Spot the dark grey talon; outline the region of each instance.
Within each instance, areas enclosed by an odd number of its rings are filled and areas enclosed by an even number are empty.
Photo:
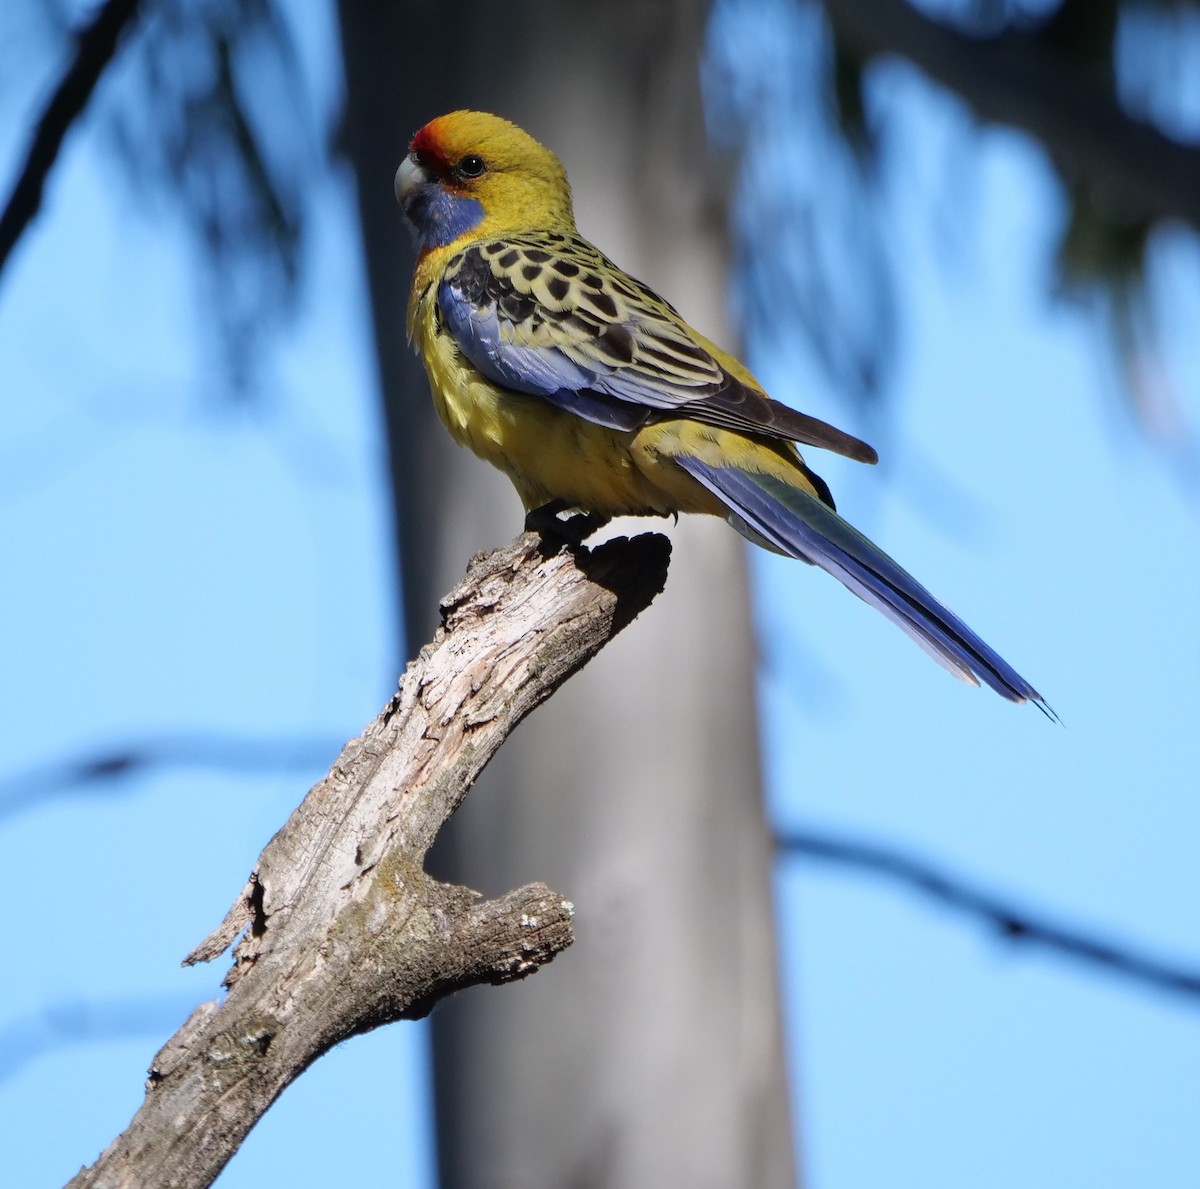
[[[601,514],[584,512],[561,500],[554,500],[527,512],[525,520],[525,530],[537,533],[547,540],[578,546],[589,536],[609,521],[610,517]]]

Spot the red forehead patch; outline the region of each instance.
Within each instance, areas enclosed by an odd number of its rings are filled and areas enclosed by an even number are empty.
[[[415,134],[410,144],[410,151],[417,153],[424,164],[438,174],[443,175],[449,171],[451,163],[447,157],[437,132],[435,120],[426,125]]]

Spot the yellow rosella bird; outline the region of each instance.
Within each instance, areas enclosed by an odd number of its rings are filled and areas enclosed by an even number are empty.
[[[566,172],[555,155],[517,126],[491,114],[461,110],[434,120],[417,132],[395,178],[396,195],[417,236],[419,252],[409,303],[408,334],[426,367],[438,415],[454,438],[510,477],[534,523],[545,523],[544,509],[578,508],[601,519],[624,514],[706,513],[720,516],[754,543],[822,567],[894,622],[953,674],[976,685],[980,679],[1010,701],[1046,704],[1026,680],[897,564],[837,514],[827,485],[803,461],[794,443],[822,447],[866,463],[878,460],[873,449],[853,436],[772,400],[743,365],[690,327],[670,304],[611,262],[576,231]]]

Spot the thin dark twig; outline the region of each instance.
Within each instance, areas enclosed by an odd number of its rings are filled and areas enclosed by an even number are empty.
[[[339,739],[314,737],[270,739],[191,732],[133,741],[49,763],[13,776],[0,778],[0,820],[43,805],[56,798],[84,794],[90,796],[124,791],[130,778],[146,774],[157,768],[197,768],[238,773],[269,773],[315,769],[328,764],[340,747]]]
[[[45,181],[58,158],[65,137],[85,108],[103,72],[115,54],[120,37],[136,15],[142,0],[107,0],[99,8],[90,24],[77,34],[74,58],[60,80],[39,121],[24,162],[0,219],[0,273],[4,268],[15,245],[40,208]]]
[[[996,928],[1008,940],[1038,945],[1159,990],[1200,997],[1200,971],[1172,965],[1113,942],[1029,913],[1000,897],[927,862],[892,848],[803,829],[777,835],[777,846],[783,853],[840,864],[878,875],[914,889],[956,911],[972,916]]]

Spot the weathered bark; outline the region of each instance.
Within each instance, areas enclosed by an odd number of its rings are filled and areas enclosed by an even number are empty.
[[[126,1131],[71,1186],[209,1186],[258,1119],[288,1084],[333,1044],[388,1022],[425,1016],[438,999],[465,986],[519,980],[572,943],[572,905],[540,882],[480,904],[476,892],[435,881],[422,869],[427,850],[489,759],[515,725],[632,620],[663,587],[670,546],[658,533],[552,553],[532,533],[476,561],[442,605],[443,625],[406,671],[398,692],[359,738],[352,741],[263,852],[252,875],[222,924],[186,961],[215,959],[239,935],[225,998],[199,1007],[153,1061],[144,1102]]]

